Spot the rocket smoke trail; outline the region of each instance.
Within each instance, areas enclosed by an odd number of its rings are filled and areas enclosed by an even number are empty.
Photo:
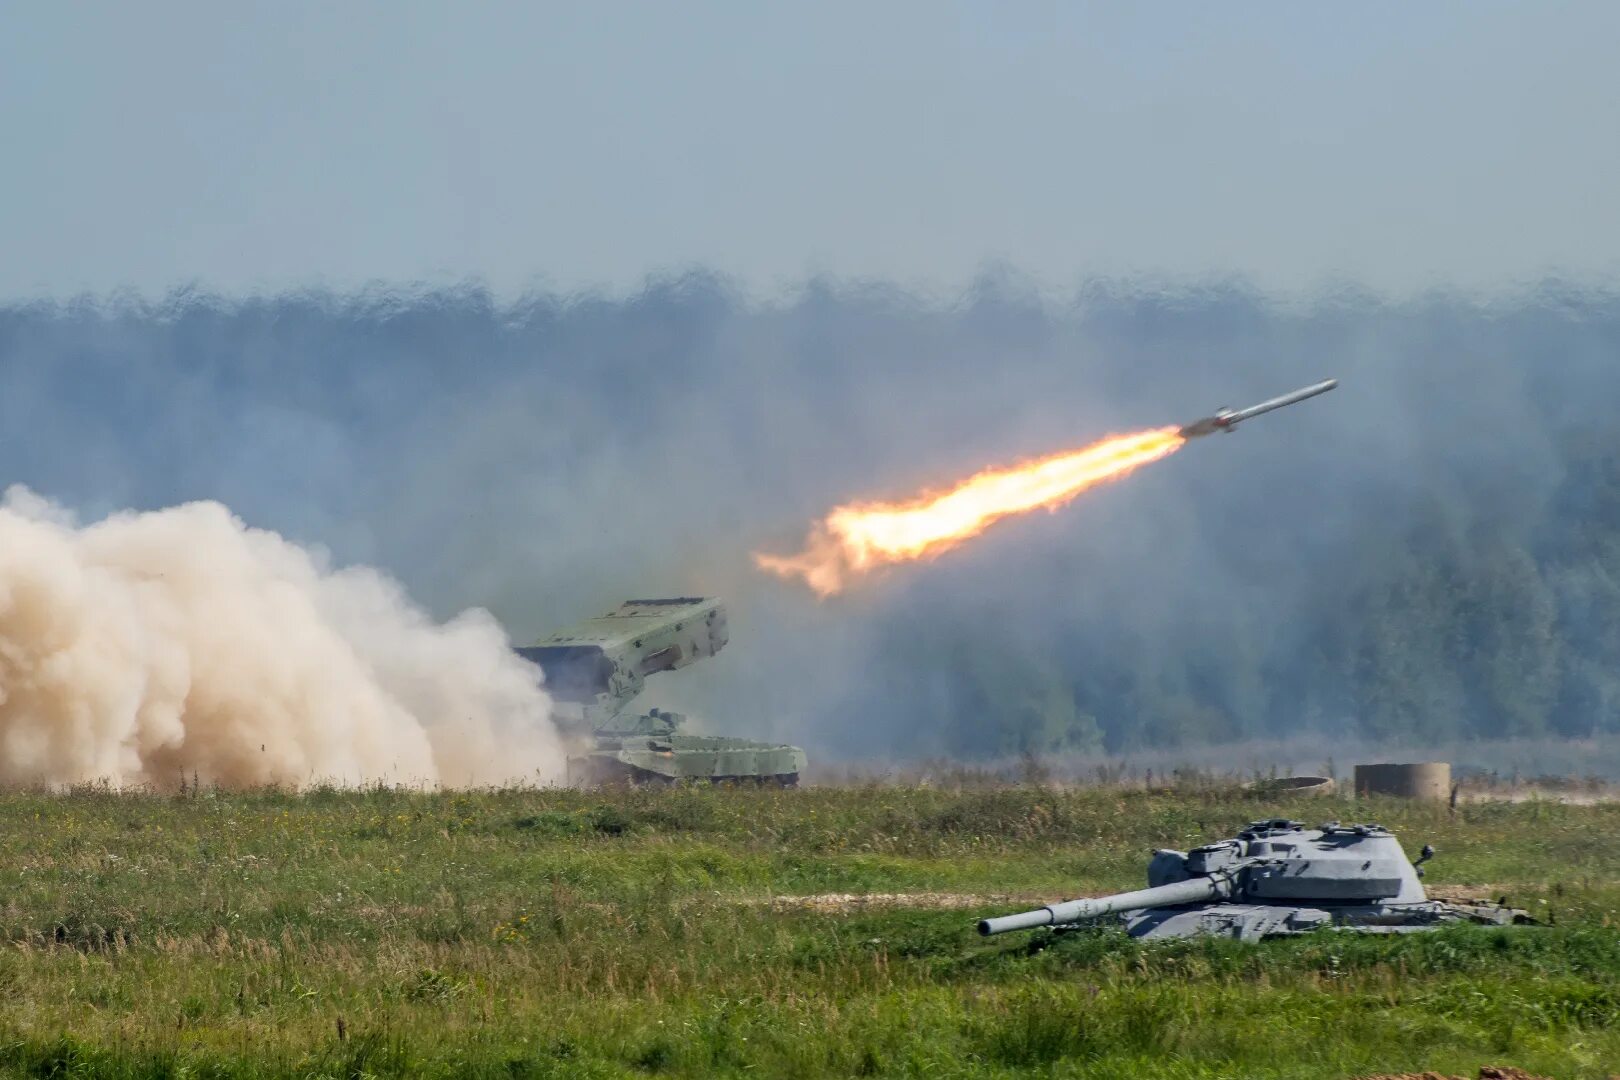
[[[1232,432],[1242,421],[1332,390],[1338,383],[1330,379],[1240,410],[1224,409],[1189,424],[1108,437],[1081,449],[1063,452],[1010,467],[986,470],[948,490],[895,503],[858,503],[837,507],[813,528],[802,552],[789,557],[755,553],[756,566],[780,576],[801,578],[820,596],[841,592],[854,578],[885,565],[930,558],[977,535],[999,519],[1040,508],[1057,509],[1092,487],[1125,477],[1138,468],[1173,454],[1189,439],[1219,431]]]
[[[821,596],[839,593],[856,577],[887,564],[930,558],[978,534],[1000,518],[1043,507],[1056,509],[1097,484],[1123,477],[1135,469],[1174,453],[1186,441],[1175,428],[1169,427],[1107,438],[1082,449],[1060,453],[1016,466],[984,471],[946,491],[896,503],[859,503],[836,508],[811,530],[804,552],[791,556],[754,555],[758,567],[784,577],[800,577]]]

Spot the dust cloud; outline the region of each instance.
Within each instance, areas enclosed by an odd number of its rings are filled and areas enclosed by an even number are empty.
[[[0,503],[0,784],[59,786],[89,782],[166,788],[193,782],[231,787],[380,783],[453,786],[558,780],[564,757],[535,668],[515,656],[494,617],[478,609],[436,624],[395,583],[369,567],[331,569],[322,553],[299,547],[273,532],[248,527],[219,502],[195,502],[149,512],[120,512],[86,525],[27,488],[12,487]]]

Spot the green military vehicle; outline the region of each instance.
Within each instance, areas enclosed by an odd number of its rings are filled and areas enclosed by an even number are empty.
[[[516,652],[542,668],[560,726],[585,749],[567,762],[570,784],[667,783],[689,780],[795,786],[806,763],[805,751],[797,747],[733,738],[679,734],[684,715],[656,709],[633,716],[624,711],[643,690],[647,676],[680,668],[718,653],[728,641],[725,607],[717,598],[682,597],[626,601],[613,611],[578,624]]]

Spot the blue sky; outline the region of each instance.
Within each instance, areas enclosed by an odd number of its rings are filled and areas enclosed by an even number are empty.
[[[1062,289],[1094,274],[1241,275],[1270,290],[1312,289],[1346,278],[1394,294],[1437,285],[1502,288],[1552,272],[1610,281],[1620,268],[1620,5],[1609,3],[1124,4],[1032,3],[392,3],[32,3],[7,9],[0,50],[0,298],[133,288],[152,294],[189,282],[227,291],[477,278],[506,295],[531,287],[632,289],[648,275],[703,264],[767,296],[820,273],[877,279],[948,293],[995,265]]]

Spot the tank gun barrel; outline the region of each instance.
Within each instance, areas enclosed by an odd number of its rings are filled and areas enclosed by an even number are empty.
[[[1195,877],[1151,888],[1096,898],[1082,898],[1007,916],[981,920],[978,924],[979,934],[986,936],[1049,925],[1062,925],[1114,913],[1203,902],[1230,896],[1232,889],[1230,878],[1224,876]]]

